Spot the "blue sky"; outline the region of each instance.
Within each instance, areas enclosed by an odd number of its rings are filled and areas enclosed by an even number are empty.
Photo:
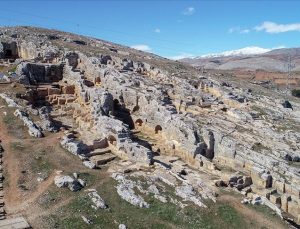
[[[152,52],[165,57],[194,56],[231,50],[252,46],[270,49],[278,47],[300,47],[300,1],[286,1],[274,0],[248,1],[240,0],[226,1],[219,0],[215,1],[167,0],[163,1],[157,0],[148,1],[144,0],[123,1],[111,0],[95,0],[91,1],[75,0],[54,0],[50,1],[44,0],[1,0],[0,25],[31,25],[58,29],[92,36]]]

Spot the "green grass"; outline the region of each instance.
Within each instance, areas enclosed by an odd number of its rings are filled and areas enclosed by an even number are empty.
[[[248,205],[248,207],[253,209],[257,212],[261,213],[265,217],[268,219],[274,220],[278,220],[278,217],[276,213],[266,206],[264,205]]]
[[[20,142],[11,142],[10,147],[13,151],[20,151],[24,149],[26,147]]]
[[[197,207],[191,204],[190,206],[183,209],[171,203],[162,203],[150,196],[144,196],[145,200],[150,204],[150,208],[146,209],[141,209],[133,206],[120,198],[117,193],[115,187],[116,183],[113,179],[108,179],[104,183],[99,185],[97,189],[101,197],[105,200],[110,209],[102,210],[104,209],[95,210],[91,208],[91,202],[84,191],[73,193],[66,189],[60,189],[59,192],[65,192],[62,194],[54,195],[54,199],[58,198],[59,202],[69,197],[73,196],[73,200],[63,207],[58,210],[53,214],[43,218],[43,222],[55,223],[56,228],[117,228],[120,223],[124,223],[127,227],[136,229],[143,228],[155,229],[176,228],[190,229],[195,228],[209,229],[228,228],[251,228],[240,214],[232,207],[226,204],[216,203],[209,203],[207,209]],[[92,220],[93,224],[89,225],[85,224],[81,217],[82,215]]]
[[[53,166],[52,165],[46,157],[46,153],[45,150],[41,150],[33,153],[34,159],[31,165],[31,171],[34,173],[44,173],[48,174],[53,170]]]
[[[217,216],[221,217],[227,225],[231,225],[232,228],[237,228],[241,226],[243,222],[242,218],[232,206],[222,204],[218,207]]]
[[[7,114],[4,116],[3,117],[3,121],[5,124],[7,128],[9,134],[17,138],[22,139],[23,139],[27,137],[26,135],[27,128],[23,125],[22,121],[13,115],[14,109],[9,108],[7,109],[6,110]]]

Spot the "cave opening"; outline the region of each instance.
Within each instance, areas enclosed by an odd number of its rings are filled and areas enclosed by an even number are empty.
[[[155,134],[158,134],[161,130],[162,132],[162,127],[159,125],[158,124],[155,128]]]

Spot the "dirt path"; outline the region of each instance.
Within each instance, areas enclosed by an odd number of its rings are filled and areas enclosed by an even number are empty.
[[[19,213],[25,210],[30,206],[35,203],[35,202],[49,187],[53,182],[55,175],[55,173],[53,173],[53,174],[46,179],[46,180],[39,184],[39,185],[35,191],[31,194],[29,198],[22,202],[17,205],[10,205],[9,207],[9,211],[14,213],[15,214]]]
[[[18,186],[18,182],[20,178],[21,172],[21,168],[19,160],[16,156],[11,150],[11,143],[21,140],[9,134],[6,126],[3,122],[2,117],[0,117],[0,138],[3,142],[1,143],[5,150],[4,155],[4,170],[6,171],[7,179],[8,183],[4,190],[4,198],[6,205],[6,210],[8,214],[12,213],[16,213],[28,208],[30,204],[34,202],[40,195],[46,191],[53,182],[55,174],[56,173],[52,173],[45,181],[40,183],[35,191],[24,201],[22,193]],[[41,142],[46,146],[52,146],[57,143],[57,139],[61,134],[54,134],[47,137],[47,141]],[[28,142],[33,140],[29,138],[27,139],[22,139],[23,142]]]
[[[232,206],[248,220],[251,222],[251,221],[256,222],[266,228],[271,228],[271,229],[275,228],[280,229],[284,229],[288,227],[284,227],[283,224],[278,223],[278,221],[277,220],[273,220],[266,217],[261,213],[257,212],[253,209],[251,209],[246,206],[242,204],[241,204],[239,199],[233,196],[229,195],[222,195],[219,197],[219,201],[224,202]]]
[[[4,169],[7,173],[8,175],[9,176],[5,178],[8,180],[8,186],[5,187],[4,192],[4,197],[6,205],[7,210],[10,206],[14,206],[19,204],[22,200],[21,196],[22,194],[19,188],[18,187],[18,181],[20,177],[20,173],[21,173],[19,164],[17,159],[10,149],[10,143],[16,140],[11,136],[8,133],[6,126],[3,122],[1,117],[0,124],[0,138],[5,151],[4,154]]]
[[[75,197],[70,197],[66,199],[57,204],[53,207],[50,209],[44,210],[37,213],[36,210],[30,210],[26,213],[28,213],[28,217],[27,217],[29,221],[33,221],[38,218],[43,216],[47,216],[66,205],[70,203],[74,198]],[[33,214],[30,213],[32,212]]]

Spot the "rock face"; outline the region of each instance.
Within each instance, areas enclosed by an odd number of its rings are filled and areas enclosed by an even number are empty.
[[[190,201],[201,207],[207,207],[201,202],[201,198],[197,196],[192,186],[190,185],[184,185],[176,188],[176,194],[181,197],[186,201]]]
[[[60,143],[62,147],[71,153],[78,156],[79,155],[84,155],[86,154],[88,150],[86,145],[79,141],[73,138],[69,138],[68,136],[64,136],[61,142]]]
[[[63,78],[62,73],[63,75],[63,65],[47,64],[26,63],[21,63],[17,68],[16,73],[21,76],[20,82],[26,84],[31,85],[35,84],[48,82],[48,83],[52,82],[56,82],[62,79]]]
[[[43,137],[43,133],[41,132],[41,128],[34,123],[29,117],[27,113],[19,110],[18,108],[14,113],[15,116],[21,119],[24,123],[24,125],[28,127],[28,131],[29,135],[34,137],[39,138]]]
[[[69,188],[70,190],[75,192],[81,190],[83,186],[74,178],[73,178],[70,176],[56,176],[54,180],[55,185],[60,188],[65,187]]]
[[[153,55],[139,52],[106,42],[65,33],[60,33],[54,40],[52,31],[26,27],[4,28],[1,37],[0,54],[4,61],[19,58],[17,72],[21,83],[26,84],[27,92],[18,94],[18,98],[24,103],[40,110],[41,127],[47,131],[55,131],[54,124],[59,123],[62,128],[76,130],[76,134],[66,134],[61,141],[62,147],[80,158],[85,166],[92,168],[102,166],[102,162],[116,157],[145,166],[154,165],[165,168],[183,182],[188,178],[195,186],[179,185],[176,179],[168,173],[156,174],[157,178],[175,187],[178,195],[201,206],[200,196],[195,193],[194,186],[205,191],[202,197],[214,199],[212,192],[208,191],[206,185],[190,170],[177,162],[159,161],[156,155],[175,156],[179,157],[192,168],[218,177],[218,186],[228,186],[245,192],[249,190],[274,203],[298,220],[300,215],[300,175],[299,171],[300,145],[300,102],[291,98],[285,98],[277,92],[268,90],[256,84],[246,85],[243,81],[235,80],[229,82],[224,78],[202,74],[192,67],[167,60]],[[139,207],[149,207],[142,197],[134,193],[135,184],[128,181],[123,177],[116,175],[118,193],[127,201]],[[35,136],[40,136],[39,128],[27,120],[25,114],[20,111],[16,115],[25,119],[31,134]],[[12,107],[20,106],[9,99],[8,95],[0,95]],[[235,175],[238,170],[243,176]],[[17,38],[10,35],[18,33]]]
[[[142,208],[149,208],[149,204],[146,202],[144,200],[140,195],[135,194],[134,188],[135,186],[134,182],[125,178],[123,175],[119,174],[113,174],[113,176],[112,177],[120,183],[117,186],[117,191],[120,197],[128,202],[133,205]]]

